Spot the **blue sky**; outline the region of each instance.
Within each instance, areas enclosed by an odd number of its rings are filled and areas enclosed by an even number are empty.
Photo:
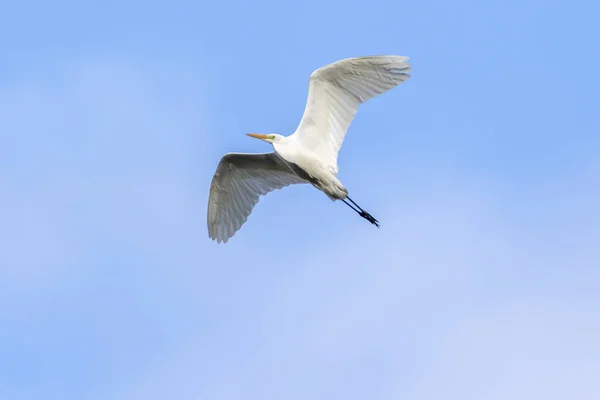
[[[72,1],[7,3],[0,14],[0,278],[0,399],[262,399],[597,399],[600,394],[600,314],[600,227],[599,50],[598,5],[591,2],[511,1],[498,2],[271,2],[104,2],[101,6]],[[410,55],[413,77],[400,87],[361,106],[341,151],[339,176],[355,200],[383,223],[380,231],[309,186],[293,187],[264,196],[243,228],[224,246],[207,239],[206,208],[210,179],[221,156],[228,151],[269,152],[269,145],[243,136],[248,132],[293,133],[303,112],[310,72],[340,58],[374,54]]]

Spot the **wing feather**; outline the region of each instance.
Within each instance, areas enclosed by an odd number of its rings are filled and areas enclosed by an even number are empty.
[[[296,175],[275,153],[253,154],[229,153],[222,158],[212,180],[208,204],[207,221],[209,237],[218,242],[227,242],[241,227],[246,221],[260,197],[274,190],[293,184],[306,183],[306,181]]]
[[[368,56],[346,59],[330,64],[318,69],[311,74],[306,108],[301,121],[294,135],[307,147],[319,155],[330,168],[337,173],[337,157],[347,131],[354,117],[359,105],[395,87],[409,78],[410,65],[407,61],[409,57],[397,56]]]

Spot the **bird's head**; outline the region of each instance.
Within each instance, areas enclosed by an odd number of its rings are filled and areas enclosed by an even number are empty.
[[[284,136],[277,134],[258,134],[250,133],[246,135],[254,138],[259,139],[271,144],[280,142],[284,137]]]

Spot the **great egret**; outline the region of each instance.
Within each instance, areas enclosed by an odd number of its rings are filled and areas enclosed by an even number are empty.
[[[344,59],[315,70],[310,77],[308,97],[303,117],[295,132],[287,137],[277,134],[247,134],[248,136],[262,140],[273,145],[275,152],[260,154],[227,153],[220,161],[211,183],[207,218],[209,237],[219,243],[228,241],[244,224],[260,196],[292,184],[309,183],[326,194],[332,201],[341,200],[369,222],[379,227],[378,221],[354,202],[348,195],[348,191],[337,177],[337,156],[347,131],[360,104],[395,87],[409,78],[410,66],[405,56],[369,56]]]

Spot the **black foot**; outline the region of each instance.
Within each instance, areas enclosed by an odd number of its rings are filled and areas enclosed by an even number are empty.
[[[380,226],[379,221],[375,219],[372,215],[365,211],[349,197],[346,198],[355,206],[353,206],[345,200],[347,199],[342,199],[342,201],[356,212],[362,217],[367,220],[378,228],[380,228]]]
[[[359,215],[367,220],[378,228],[380,228],[380,226],[379,221],[375,219],[372,215],[364,211],[360,211]]]

